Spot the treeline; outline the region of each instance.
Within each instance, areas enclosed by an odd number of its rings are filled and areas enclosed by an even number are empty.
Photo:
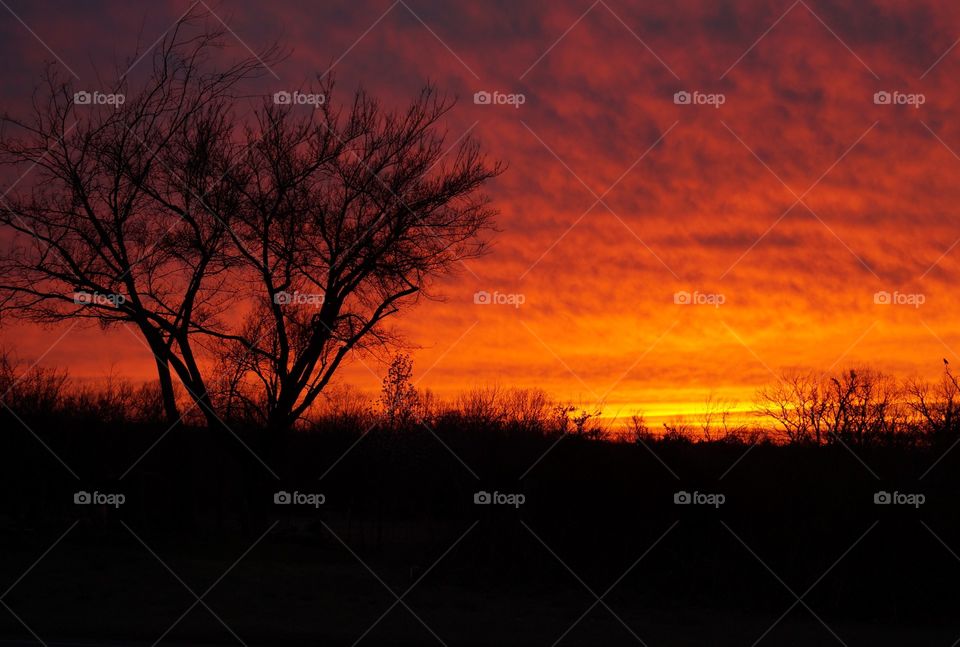
[[[698,413],[674,418],[655,426],[639,410],[622,417],[603,417],[601,403],[590,405],[556,401],[543,390],[495,386],[469,389],[448,402],[414,386],[412,360],[403,354],[394,357],[376,399],[348,386],[329,387],[297,426],[302,431],[363,431],[373,428],[398,432],[415,427],[466,427],[544,436],[569,435],[589,440],[632,443],[661,442],[829,445],[837,443],[859,446],[874,444],[905,446],[937,444],[960,437],[960,383],[946,363],[940,379],[898,378],[868,367],[833,372],[787,371],[758,391],[749,411],[736,411],[738,403],[709,395]],[[75,381],[64,370],[20,364],[7,352],[0,352],[0,389],[4,401],[19,417],[132,424],[164,422],[162,395],[156,383],[137,383],[113,377],[95,383]],[[226,379],[213,385],[211,396],[228,425],[253,431],[264,424],[261,403],[242,395],[243,389]],[[186,412],[180,422],[185,426],[204,426],[205,419],[196,408],[190,409],[187,394],[180,393]]]
[[[774,434],[784,442],[820,445],[841,442],[854,445],[877,443],[923,443],[955,438],[960,430],[960,385],[944,359],[944,370],[939,380],[931,381],[914,378],[902,379],[871,369],[855,369],[834,373],[796,372],[785,373],[773,383],[759,390],[757,397],[757,415],[773,423]]]

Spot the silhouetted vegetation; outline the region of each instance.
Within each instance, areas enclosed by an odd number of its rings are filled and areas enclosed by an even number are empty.
[[[220,56],[227,29],[194,6],[182,16],[149,51],[149,71],[142,83],[117,69],[109,96],[123,99],[93,106],[51,67],[44,74],[26,114],[0,116],[0,168],[30,178],[7,188],[0,214],[0,315],[35,322],[87,321],[106,327],[127,326],[154,355],[163,406],[169,423],[194,406],[212,428],[241,410],[277,436],[292,428],[321,395],[348,354],[391,345],[395,341],[384,323],[401,310],[413,306],[438,277],[449,274],[464,260],[483,255],[496,212],[482,188],[502,170],[469,134],[450,144],[442,123],[455,101],[427,84],[405,109],[389,109],[362,88],[342,101],[330,76],[309,89],[311,110],[298,110],[285,91],[251,101],[252,116],[240,116],[244,83],[260,76],[283,54],[276,45],[227,63]],[[229,400],[214,401],[218,375],[230,376]],[[183,405],[174,394],[178,382],[190,399]]]
[[[3,523],[8,551],[25,551],[24,537],[57,532],[79,515],[75,541],[124,544],[116,522],[123,520],[177,556],[182,536],[252,540],[279,518],[268,555],[250,558],[256,568],[282,568],[276,551],[307,551],[299,567],[323,580],[328,572],[361,567],[340,541],[400,582],[413,583],[474,521],[480,521],[420,586],[428,608],[448,596],[467,606],[488,595],[511,600],[535,615],[538,596],[576,615],[592,601],[550,550],[596,590],[608,587],[676,522],[669,535],[616,588],[609,602],[642,626],[650,614],[748,613],[739,643],[753,638],[794,601],[757,557],[800,594],[866,532],[865,536],[804,600],[834,627],[862,623],[923,624],[932,632],[947,631],[960,596],[946,545],[960,545],[960,519],[955,514],[959,454],[949,451],[960,437],[956,423],[957,383],[948,370],[938,382],[899,381],[862,369],[821,376],[791,373],[758,393],[758,415],[768,415],[768,424],[738,424],[720,407],[653,431],[640,413],[625,421],[600,418],[596,409],[554,402],[544,392],[497,387],[474,389],[447,403],[412,387],[410,359],[402,355],[390,366],[379,400],[347,388],[328,389],[283,449],[261,447],[255,421],[236,418],[228,431],[205,429],[200,414],[172,427],[164,422],[160,389],[112,380],[95,388],[73,382],[62,371],[19,367],[6,355],[0,363],[0,387],[6,392],[2,435]],[[126,493],[123,507],[73,505],[71,493],[80,490]],[[324,493],[322,507],[273,505],[275,491]],[[879,491],[924,493],[923,508],[873,504]],[[477,506],[473,497],[480,491],[524,494],[522,506]],[[675,505],[679,491],[723,493],[722,507]],[[802,617],[790,617],[779,631],[817,634]],[[256,580],[246,580],[234,613],[255,599]],[[488,636],[515,636],[522,627],[507,622]]]

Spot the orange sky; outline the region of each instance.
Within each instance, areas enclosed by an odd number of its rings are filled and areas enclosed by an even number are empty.
[[[522,2],[438,3],[409,0],[403,3],[353,1],[308,8],[297,3],[211,5],[243,42],[255,47],[273,37],[292,44],[294,53],[254,90],[263,94],[298,87],[333,64],[341,91],[361,84],[390,104],[411,97],[427,78],[460,98],[447,123],[451,143],[469,130],[509,169],[489,187],[501,213],[493,252],[433,288],[439,301],[426,301],[395,322],[414,346],[418,383],[445,397],[473,385],[537,386],[573,402],[605,401],[608,415],[642,407],[654,414],[690,410],[710,392],[747,404],[758,386],[784,367],[836,368],[863,363],[901,375],[934,375],[945,357],[960,361],[959,307],[952,293],[959,271],[960,124],[954,117],[960,96],[960,9],[933,2],[676,2],[641,8],[621,0],[551,3]],[[3,108],[23,106],[49,53],[40,39],[91,88],[97,87],[91,64],[131,50],[141,29],[147,47],[189,6],[175,2],[145,10],[118,3],[99,3],[97,12],[13,1],[9,6],[35,31],[37,39],[9,13],[0,16],[0,41],[5,61],[18,61],[3,85]],[[63,328],[41,331],[5,322],[1,340],[26,360],[66,366],[77,376],[151,377],[150,355],[129,331]],[[341,379],[373,391],[385,367],[369,359],[346,367]],[[477,91],[524,94],[523,105],[475,105]],[[677,105],[677,91],[723,94],[723,105]],[[876,105],[877,91],[923,96],[923,105]],[[922,296],[923,304],[875,304],[877,291]],[[523,304],[475,304],[474,294],[523,295]],[[678,290],[723,304],[675,304]]]

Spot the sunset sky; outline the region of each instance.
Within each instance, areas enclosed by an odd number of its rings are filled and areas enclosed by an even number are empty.
[[[960,46],[960,6],[942,2],[696,1],[633,3],[616,0],[546,3],[509,0],[456,5],[422,0],[298,3],[210,3],[236,37],[225,45],[240,54],[278,39],[293,49],[289,58],[267,71],[255,94],[298,89],[318,76],[333,72],[342,95],[361,85],[387,103],[404,104],[429,80],[460,99],[446,123],[451,144],[469,132],[508,168],[488,189],[501,213],[491,254],[461,267],[457,275],[432,287],[434,296],[394,321],[413,347],[418,384],[446,397],[475,385],[538,387],[573,403],[603,401],[608,416],[641,408],[656,416],[693,410],[710,393],[748,405],[756,388],[787,367],[832,369],[866,364],[900,375],[936,375],[944,357],[960,363],[960,306],[953,295],[960,270],[960,120]],[[45,60],[58,61],[78,89],[102,89],[94,70],[155,42],[191,4],[96,2],[83,9],[63,3],[8,0],[0,10],[0,52],[6,65],[1,107],[14,113],[26,107]],[[153,377],[150,354],[130,331],[64,327],[42,330],[5,321],[0,340],[26,361],[68,367],[74,377]],[[348,365],[340,380],[374,392],[386,367],[369,358]],[[474,103],[476,92],[517,95],[499,104]],[[474,303],[479,290],[511,303]],[[705,303],[675,303],[678,291]],[[876,303],[879,291],[902,303]]]

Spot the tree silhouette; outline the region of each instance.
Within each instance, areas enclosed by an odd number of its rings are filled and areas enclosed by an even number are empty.
[[[499,164],[489,164],[476,141],[466,136],[449,148],[439,123],[455,103],[428,84],[406,110],[388,111],[361,89],[344,106],[334,102],[332,79],[318,87],[309,106],[268,95],[250,119],[236,117],[238,87],[281,56],[276,46],[224,67],[214,55],[225,30],[206,28],[196,12],[182,18],[155,50],[146,82],[135,89],[124,72],[109,93],[125,99],[102,105],[88,102],[48,70],[28,118],[6,117],[0,139],[0,164],[21,172],[35,166],[29,186],[12,185],[0,212],[5,248],[0,256],[0,313],[44,323],[86,319],[107,326],[131,323],[154,355],[167,418],[179,420],[173,375],[182,383],[211,426],[222,424],[209,384],[210,371],[232,376],[226,409],[258,403],[269,429],[287,430],[311,407],[349,353],[384,346],[396,340],[383,322],[427,292],[431,281],[484,252],[495,211],[480,187],[502,170]]]
[[[266,101],[257,113],[257,126],[248,130],[245,153],[228,175],[241,202],[229,221],[229,229],[251,305],[243,325],[227,333],[203,325],[197,328],[224,341],[224,353],[235,358],[263,389],[269,429],[286,430],[312,405],[350,352],[387,346],[396,339],[384,326],[385,320],[415,302],[436,277],[454,271],[462,261],[482,254],[496,212],[480,188],[502,170],[498,163],[489,164],[476,141],[466,136],[450,152],[439,123],[454,103],[428,85],[405,111],[388,111],[361,89],[347,105],[336,104],[332,80],[311,91],[324,99],[316,110]]]
[[[411,380],[413,372],[413,363],[409,355],[401,353],[395,356],[382,383],[380,401],[387,424],[392,428],[404,426],[412,419],[420,399],[417,391]]]
[[[166,414],[171,421],[179,419],[171,371],[177,376],[212,425],[216,420],[191,332],[197,327],[213,327],[225,308],[228,260],[225,218],[236,206],[223,179],[235,156],[231,138],[234,128],[233,95],[240,82],[263,74],[262,61],[277,58],[276,47],[218,68],[209,64],[227,30],[211,27],[193,10],[179,20],[141,65],[151,65],[144,82],[134,85],[127,73],[119,74],[108,94],[115,99],[105,104],[89,101],[90,93],[60,80],[52,67],[46,70],[27,118],[4,114],[0,145],[0,164],[27,181],[13,182],[0,209],[5,248],[0,256],[0,313],[43,323],[77,320],[95,321],[105,327],[131,323],[154,355]],[[129,71],[141,57],[134,53],[125,67]]]
[[[757,413],[773,421],[787,441],[793,443],[811,443],[817,445],[838,442],[863,445],[873,438],[896,432],[904,424],[903,390],[891,376],[869,369],[841,371],[837,376],[810,372],[786,372],[773,383],[757,390]],[[920,402],[924,404],[922,388]]]

